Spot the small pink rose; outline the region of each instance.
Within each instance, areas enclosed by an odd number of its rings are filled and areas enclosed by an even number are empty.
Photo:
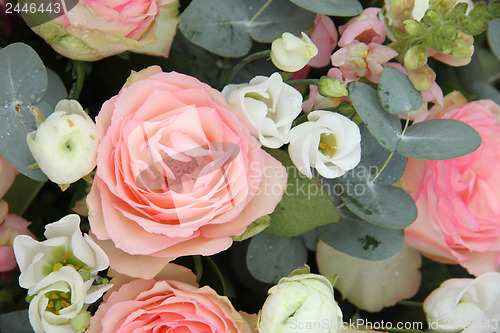
[[[105,103],[96,119],[97,130],[100,141],[97,160],[97,171],[91,191],[87,198],[91,230],[109,257],[111,267],[120,272],[136,277],[151,278],[173,258],[194,254],[211,255],[227,249],[232,243],[232,236],[241,235],[251,223],[274,210],[284,191],[287,178],[283,165],[261,149],[259,142],[251,136],[248,129],[228,108],[223,95],[195,78],[173,72],[163,74],[160,68],[156,66],[133,74],[119,94]]]
[[[190,284],[174,280],[151,280],[137,279],[123,285],[109,296],[105,302],[100,305],[96,313],[91,319],[87,333],[110,333],[133,332],[139,331],[144,332],[182,332],[251,333],[252,329],[244,317],[235,310],[227,297],[220,296],[208,286],[199,288]]]
[[[328,65],[330,61],[330,57],[332,53],[336,46],[338,38],[338,34],[334,23],[328,16],[321,14],[317,14],[314,24],[314,28],[310,35],[311,41],[317,46],[318,50],[318,54],[308,62],[308,66],[315,67],[323,67]]]
[[[500,122],[500,106],[489,100],[482,100],[467,103],[466,99],[456,91],[444,97],[444,107],[436,106],[432,107],[427,119],[454,119],[462,121],[473,127],[481,134],[482,144],[476,151],[468,155],[450,160],[438,161],[408,160],[406,171],[402,178],[403,186],[413,196],[419,212],[417,220],[405,230],[405,240],[412,246],[431,259],[445,263],[457,263],[463,266],[472,274],[477,276],[490,271],[498,271],[500,260]]]
[[[378,20],[378,15],[380,8],[367,8],[359,15],[351,19],[344,25],[338,28],[341,35],[338,45],[343,48],[355,40],[365,43],[365,44],[374,43],[380,44],[384,42],[386,37],[384,24]]]

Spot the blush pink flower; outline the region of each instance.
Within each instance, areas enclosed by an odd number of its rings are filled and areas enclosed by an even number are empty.
[[[286,184],[287,176],[283,165],[261,149],[260,143],[250,135],[248,128],[229,110],[223,95],[195,78],[173,72],[163,74],[158,66],[153,66],[131,76],[119,94],[105,103],[95,121],[100,142],[97,160],[97,171],[91,191],[87,198],[91,230],[110,258],[110,266],[121,273],[137,277],[151,278],[173,258],[189,255],[211,255],[227,249],[232,243],[232,236],[240,235],[255,220],[272,212],[281,199]]]
[[[398,53],[390,47],[374,43],[365,44],[365,43],[354,40],[353,42],[335,52],[331,57],[332,65],[339,67],[343,75],[346,80],[355,81],[362,77],[365,77],[369,80],[377,84],[383,71],[383,65],[392,58],[396,57]]]
[[[440,161],[408,160],[406,170],[402,178],[403,186],[413,197],[419,212],[417,220],[405,230],[405,241],[431,259],[445,263],[457,263],[463,266],[472,274],[477,276],[490,271],[498,271],[500,261],[500,106],[489,100],[481,100],[468,103],[460,93],[454,92],[445,97],[443,107],[433,106],[427,119],[454,119],[462,121],[474,127],[482,137],[482,145],[474,152],[465,156],[449,160]]]
[[[382,22],[379,21],[378,14],[381,9],[379,8],[367,8],[359,15],[351,19],[344,25],[339,27],[339,31],[341,36],[337,44],[343,48],[355,40],[366,44],[373,43],[382,44],[386,37],[385,28]]]
[[[0,155],[0,198],[2,198],[12,185],[16,176],[19,173],[14,168],[4,157]]]
[[[323,67],[328,65],[330,61],[330,57],[332,53],[336,46],[338,38],[338,34],[334,22],[328,16],[321,14],[317,14],[314,24],[314,27],[310,35],[311,41],[317,46],[318,50],[318,54],[308,62],[308,66],[315,67]]]
[[[35,236],[28,230],[29,222],[19,216],[12,214],[7,214],[7,205],[5,201],[0,201],[0,277],[8,278],[12,275],[12,271],[17,268],[17,263],[12,246],[14,238],[18,235],[27,235],[35,239]]]
[[[151,280],[137,279],[123,285],[101,304],[95,314],[91,319],[87,333],[156,332],[202,332],[225,333],[251,333],[252,329],[242,315],[235,310],[227,297],[220,296],[208,286],[200,288],[191,284],[174,280]]]

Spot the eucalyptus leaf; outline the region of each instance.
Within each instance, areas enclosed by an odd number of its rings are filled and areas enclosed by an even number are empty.
[[[22,216],[30,204],[39,192],[45,183],[46,182],[40,182],[27,177],[22,174],[17,175],[13,184],[5,195],[2,199],[8,202],[9,206],[9,213],[16,214]]]
[[[409,158],[431,160],[444,160],[459,157],[470,153],[476,150],[481,144],[481,138],[477,131],[469,125],[463,122],[452,119],[434,119],[410,125],[405,133],[397,147],[397,150],[400,154]]]
[[[32,333],[34,332],[30,323],[29,320],[28,310],[21,310],[0,315],[0,332],[17,333]]]
[[[373,181],[378,184],[384,184],[388,185],[393,184],[401,178],[405,170],[406,162],[406,158],[395,152],[384,167],[390,152],[383,148],[371,134],[365,126],[361,124],[360,128],[361,138],[361,149],[362,153],[360,162],[357,167],[348,171],[342,176],[336,179],[340,183],[368,183]]]
[[[499,60],[500,60],[500,18],[489,22],[489,28],[487,32],[487,35],[488,43],[492,51]]]
[[[364,221],[347,210],[341,209],[342,223],[331,224],[324,226],[318,228],[318,233],[321,240],[330,246],[340,251],[355,257],[370,260],[383,260],[391,257],[400,251],[404,243],[404,235],[403,230],[393,230],[382,228]]]
[[[321,225],[337,222],[340,220],[337,210],[327,191],[323,187],[319,178],[315,177],[310,179],[301,174],[291,161],[289,156],[286,152],[279,150],[269,150],[270,154],[281,162],[286,167],[288,175],[287,187],[282,199],[271,215],[271,224],[262,232],[273,235],[284,237],[291,237],[303,234]]]
[[[260,42],[269,43],[286,31],[295,34],[306,30],[313,25],[315,15],[308,11],[300,9],[287,0],[274,0],[268,4],[266,0],[213,0],[209,1],[203,0],[193,0],[182,14],[179,27],[184,36],[193,43],[221,56],[230,57],[241,57],[248,53],[252,45],[252,38]]]
[[[353,16],[357,15],[361,13],[363,9],[361,4],[356,0],[289,0],[297,5],[310,11],[322,14],[333,16]]]
[[[38,169],[28,169],[35,161],[26,143],[26,135],[30,132],[36,130],[36,122],[29,109],[31,105],[41,101],[46,92],[48,81],[45,67],[36,52],[30,47],[22,43],[14,43],[0,51],[0,119],[0,153],[19,171],[29,177],[42,182],[48,178]]]
[[[358,82],[352,82],[348,84],[349,97],[355,109],[371,133],[383,147],[391,151],[394,151],[400,139],[401,131],[401,124],[397,116],[388,114],[381,106],[379,100],[377,90],[366,83]]]
[[[394,229],[402,229],[412,224],[417,217],[417,209],[412,197],[401,188],[390,185],[381,185],[373,183],[367,184],[357,184],[350,190],[348,187],[341,195],[342,200],[350,211],[365,221],[383,228]]]
[[[264,233],[261,233],[251,238],[248,248],[246,258],[247,267],[253,277],[262,282],[271,283],[276,284],[280,278],[288,276],[293,271],[298,268],[303,267],[307,260],[307,250],[302,241],[299,237],[286,238],[269,235]]]
[[[416,110],[422,106],[422,96],[421,92],[417,91],[406,75],[394,68],[390,67],[385,67],[380,78],[378,88],[378,92],[381,104],[381,105],[388,113],[397,115],[399,114],[403,114],[409,111]]]

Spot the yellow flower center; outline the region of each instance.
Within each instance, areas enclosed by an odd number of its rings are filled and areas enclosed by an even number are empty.
[[[53,292],[46,293],[45,295],[49,300],[49,302],[45,310],[53,313],[57,315],[59,315],[60,310],[65,308],[71,305],[71,292],[51,291]]]
[[[329,157],[331,159],[337,150],[336,144],[336,139],[334,134],[321,134],[319,145],[319,149],[324,155]]]

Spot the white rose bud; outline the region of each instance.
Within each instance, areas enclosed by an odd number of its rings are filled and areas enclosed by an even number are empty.
[[[500,321],[500,273],[496,272],[490,272],[482,275],[475,279],[449,279],[442,283],[439,288],[435,290],[428,296],[423,305],[424,312],[426,313],[429,325],[433,332],[455,332],[460,331],[466,333],[488,333],[497,332]]]
[[[242,122],[246,124],[253,136],[258,138],[262,145],[271,148],[279,148],[284,144],[289,142],[289,134],[293,120],[300,114],[302,107],[302,95],[296,89],[285,83],[279,73],[274,73],[270,77],[260,76],[255,77],[248,84],[234,84],[226,86],[222,91],[226,98],[230,109]]]
[[[47,176],[53,182],[59,184],[70,184],[78,180],[92,171],[96,165],[98,138],[95,124],[77,101],[73,100],[62,100],[57,104],[54,112],[44,121],[39,125],[37,130],[29,133],[27,137],[28,146],[36,161],[39,167]]]
[[[109,265],[109,261],[106,254],[92,239],[89,235],[82,235],[79,225],[80,221],[80,217],[75,214],[71,214],[54,223],[48,224],[45,228],[46,230],[44,234],[47,240],[40,242],[26,235],[19,235],[14,239],[13,246],[16,259],[21,272],[19,279],[19,285],[24,288],[29,289],[38,284],[40,280],[54,271],[56,271],[65,266],[70,266],[77,270],[83,270],[91,274],[95,274],[99,271],[106,269]]]
[[[308,113],[308,122],[302,123],[291,129],[290,136],[289,154],[292,161],[301,173],[312,179],[311,167],[315,168],[322,177],[329,178],[335,178],[340,176],[349,170],[357,166],[361,157],[361,148],[360,144],[361,138],[359,128],[356,124],[348,118],[340,114],[327,111],[319,110]]]
[[[323,276],[315,274],[302,274],[283,278],[278,283],[269,290],[267,298],[259,315],[257,325],[259,333],[282,333],[291,332],[298,333],[302,332],[329,333],[335,333],[339,332],[342,326],[342,313],[334,298],[333,288],[330,282]]]
[[[96,301],[96,298],[87,292],[93,287],[91,280],[85,282],[74,268],[66,266],[61,268],[57,271],[51,273],[45,277],[29,290],[28,296],[33,296],[28,310],[30,323],[36,333],[52,332],[71,333],[75,332],[73,325],[73,319],[78,319],[85,312],[87,305]],[[81,332],[82,327],[79,328]]]
[[[302,37],[299,38],[290,33],[287,32],[283,33],[281,38],[274,40],[271,45],[271,60],[276,67],[284,71],[291,72],[295,72],[301,69],[313,58],[318,54],[318,49],[306,34],[302,32]]]

